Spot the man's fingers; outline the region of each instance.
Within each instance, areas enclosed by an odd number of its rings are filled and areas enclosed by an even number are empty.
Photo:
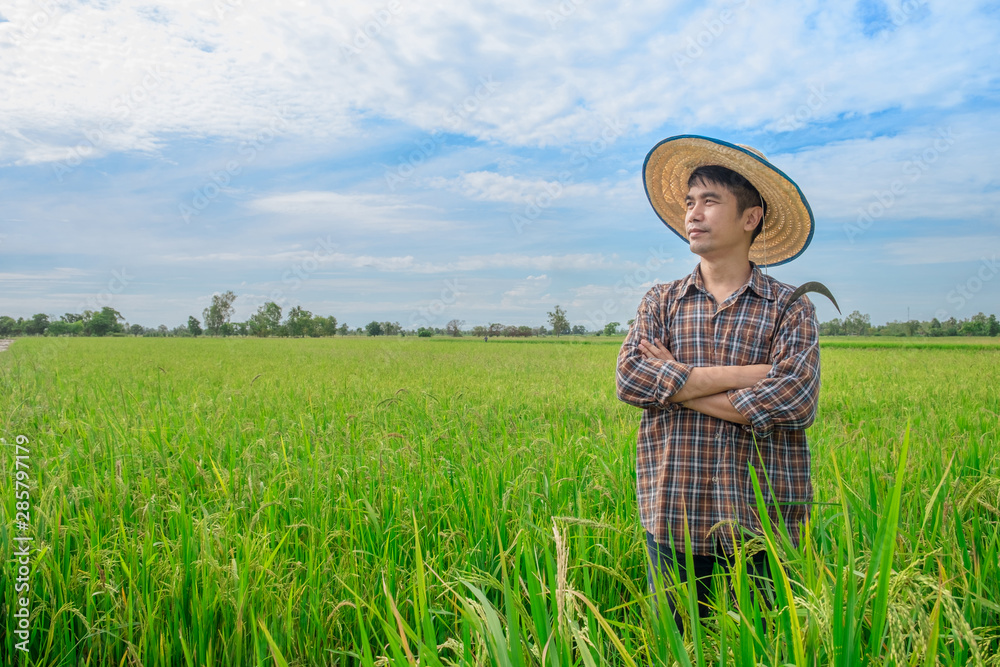
[[[645,339],[641,339],[639,345],[640,351],[645,359],[649,359],[654,358],[666,361],[673,361],[674,357],[666,346],[665,341],[661,341],[655,340],[651,342]]]

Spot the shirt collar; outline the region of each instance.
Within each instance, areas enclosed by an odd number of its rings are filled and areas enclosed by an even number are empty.
[[[743,286],[736,290],[736,295],[749,288],[762,298],[771,301],[775,298],[768,279],[763,274],[755,263],[751,262],[752,271],[749,280]],[[692,288],[707,293],[701,274],[700,261],[691,274],[682,281],[679,292],[681,297],[686,296]]]

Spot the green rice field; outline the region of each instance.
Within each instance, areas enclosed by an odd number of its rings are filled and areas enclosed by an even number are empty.
[[[647,592],[645,544],[636,509],[634,467],[639,410],[616,400],[613,374],[620,340],[517,342],[410,338],[180,339],[169,338],[21,339],[0,355],[3,523],[0,527],[0,664],[30,665],[630,665],[1000,665],[1000,346],[991,340],[824,339],[819,414],[809,432],[817,503],[800,546],[792,546],[775,524],[755,547],[769,552],[777,602],[769,608],[743,576],[734,578],[734,593],[718,595],[711,616],[678,634],[671,617]],[[31,535],[28,652],[18,650],[17,548],[19,535]],[[16,436],[26,437],[30,519],[26,533],[15,525]],[[676,591],[689,621],[690,595]]]

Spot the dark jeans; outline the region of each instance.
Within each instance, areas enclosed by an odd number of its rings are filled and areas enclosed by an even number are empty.
[[[723,554],[707,555],[692,554],[692,560],[699,613],[700,618],[707,616],[711,610],[709,599],[712,595],[712,578],[717,565],[720,573],[724,574],[728,572],[732,564],[731,558]],[[664,586],[669,586],[672,581],[670,573],[676,563],[680,583],[686,583],[689,579],[685,554],[671,549],[669,545],[664,545],[656,542],[652,534],[646,532],[647,549],[650,561],[656,566],[665,581]],[[758,586],[763,586],[770,592],[771,582],[766,552],[759,552],[746,560],[747,574],[756,580]],[[682,617],[676,608],[673,596],[667,595],[667,601],[679,630],[683,631]],[[654,574],[652,569],[647,568],[649,587],[655,597]]]

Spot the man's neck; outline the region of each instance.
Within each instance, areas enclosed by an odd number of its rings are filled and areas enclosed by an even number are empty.
[[[746,256],[726,258],[722,260],[702,258],[700,264],[701,275],[707,291],[716,299],[717,305],[721,305],[729,296],[748,281],[752,273],[751,264]]]

